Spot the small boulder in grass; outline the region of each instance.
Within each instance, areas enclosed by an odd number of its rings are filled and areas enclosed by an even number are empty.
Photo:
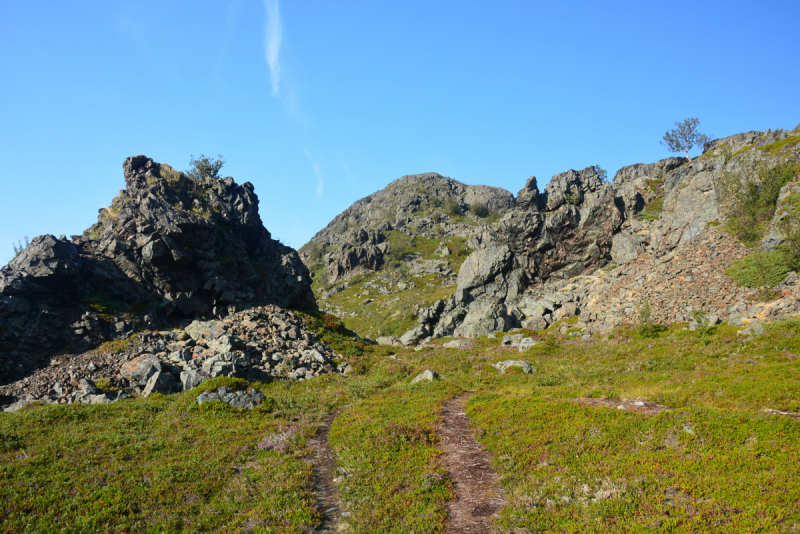
[[[439,375],[435,372],[430,370],[426,370],[423,372],[416,376],[411,382],[412,384],[424,381],[431,381],[435,380]]]
[[[496,368],[500,374],[505,374],[507,370],[513,367],[519,367],[526,374],[531,374],[535,372],[535,370],[527,361],[515,360],[507,360],[505,361],[497,362],[491,365]]]

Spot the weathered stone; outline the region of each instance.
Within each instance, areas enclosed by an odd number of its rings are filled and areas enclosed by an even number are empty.
[[[193,340],[197,341],[202,338],[209,340],[215,340],[226,333],[227,328],[223,322],[219,321],[199,321],[195,320],[185,328],[185,333],[189,335]]]
[[[454,339],[443,344],[443,347],[448,348],[454,348],[462,350],[466,349],[470,349],[474,347],[474,343],[472,340],[464,339]]]
[[[200,371],[192,369],[188,369],[180,372],[180,379],[183,391],[188,391],[202,384],[208,377],[200,372]]]
[[[79,381],[79,387],[81,391],[84,395],[92,395],[96,393],[97,389],[95,383],[92,381],[84,378]]]
[[[403,346],[408,346],[416,344],[420,339],[423,339],[429,335],[428,330],[424,326],[420,325],[402,335],[400,338],[400,342],[401,342]]]
[[[108,208],[101,210],[96,224],[70,241],[47,235],[36,238],[0,272],[0,358],[12,354],[17,362],[33,355],[48,354],[70,345],[84,351],[121,335],[127,327],[123,320],[92,315],[87,324],[66,324],[60,317],[79,316],[90,309],[90,304],[99,294],[121,308],[142,304],[150,309],[136,319],[149,329],[204,314],[222,316],[238,309],[271,303],[296,309],[318,309],[311,289],[311,275],[295,251],[273,239],[262,223],[258,213],[258,198],[251,183],[237,185],[231,178],[196,181],[170,167],[143,156],[126,159],[123,165],[126,187]]]
[[[397,336],[384,336],[376,338],[376,341],[379,345],[402,346],[403,344]]]
[[[524,373],[529,374],[534,373],[535,369],[528,362],[524,361],[507,360],[505,361],[497,362],[491,365],[496,368],[500,374],[505,374],[508,369],[512,367],[520,367]]]
[[[120,375],[127,380],[131,386],[145,386],[153,375],[161,372],[162,368],[160,360],[155,356],[151,354],[144,354],[127,362],[120,368]]]
[[[411,384],[426,381],[434,381],[439,376],[436,372],[429,370],[425,370],[425,371],[416,376],[411,382]]]
[[[168,373],[158,372],[151,376],[147,382],[142,394],[145,397],[149,397],[151,394],[156,393],[167,394],[175,392],[177,389],[177,385],[172,375]]]
[[[525,352],[536,344],[537,344],[537,340],[530,338],[524,338],[518,343],[518,348],[519,352]]]

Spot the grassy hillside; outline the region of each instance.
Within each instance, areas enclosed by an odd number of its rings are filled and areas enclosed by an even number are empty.
[[[317,296],[320,308],[341,318],[347,327],[363,337],[374,339],[381,336],[394,335],[399,336],[417,325],[417,310],[456,292],[455,277],[470,251],[465,245],[466,238],[456,237],[433,239],[417,236],[412,237],[392,230],[387,236],[390,244],[390,258],[379,272],[359,274],[347,281],[331,287],[344,288],[323,299],[318,298],[322,290],[332,288],[324,284],[324,272],[316,270],[312,288]],[[436,260],[445,261],[454,274],[450,276],[435,274],[412,274],[413,267],[426,260]],[[441,256],[434,253],[442,247],[441,242],[452,252],[447,256]]]
[[[262,409],[247,413],[212,402],[199,408],[191,402],[204,386],[191,392],[101,406],[46,406],[0,416],[0,532],[306,532],[318,518],[314,503],[309,439],[326,413],[339,409],[331,431],[331,444],[338,457],[336,484],[342,498],[350,532],[444,532],[446,522],[445,505],[453,496],[450,479],[440,465],[435,427],[441,406],[459,393],[472,394],[466,409],[480,443],[495,453],[493,463],[510,500],[500,516],[501,531],[534,532],[796,532],[800,531],[800,426],[796,418],[766,413],[768,408],[800,413],[800,320],[766,324],[764,335],[743,343],[734,326],[716,326],[705,339],[678,324],[645,339],[632,329],[619,329],[607,339],[584,340],[558,333],[559,325],[535,334],[543,340],[524,354],[485,337],[466,350],[429,347],[422,351],[365,345],[325,328],[323,320],[309,320],[353,365],[352,377],[327,376],[308,381],[253,384],[269,398]],[[591,398],[651,400],[671,408],[654,416],[566,401]],[[537,372],[498,374],[490,363],[519,357],[530,362]],[[426,368],[442,375],[436,382],[409,385],[411,378]],[[239,380],[225,379],[232,387],[245,387]]]

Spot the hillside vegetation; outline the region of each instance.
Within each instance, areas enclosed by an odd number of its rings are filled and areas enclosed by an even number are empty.
[[[542,341],[521,354],[498,339],[479,338],[470,349],[446,349],[443,339],[418,351],[364,344],[344,334],[334,322],[307,315],[310,325],[354,366],[351,376],[325,375],[308,381],[252,383],[268,397],[262,407],[249,412],[211,401],[199,407],[192,401],[201,391],[224,383],[233,388],[246,386],[240,379],[221,378],[179,395],[132,399],[102,406],[43,406],[0,415],[0,499],[4,504],[0,532],[307,532],[319,519],[310,460],[313,435],[326,414],[338,410],[329,437],[339,465],[334,481],[341,499],[349,532],[445,532],[447,502],[453,499],[452,481],[441,465],[436,426],[443,403],[465,392],[471,396],[466,410],[480,443],[494,453],[492,464],[509,499],[497,520],[499,531],[534,532],[796,532],[800,527],[800,427],[796,418],[763,411],[769,409],[800,413],[800,321],[771,322],[762,336],[745,340],[736,326],[721,325],[702,336],[677,324],[657,330],[654,337],[640,337],[635,328],[620,327],[604,339],[577,339],[559,322],[547,331],[524,332]],[[670,408],[654,416],[586,405],[587,399],[616,405],[615,398],[652,401]],[[490,363],[522,357],[537,370],[529,375],[511,371],[501,376]],[[425,368],[438,372],[441,379],[411,385],[410,379]]]

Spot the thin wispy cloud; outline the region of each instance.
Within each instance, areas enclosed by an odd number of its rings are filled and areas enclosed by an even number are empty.
[[[277,95],[279,90],[280,77],[281,73],[280,56],[280,51],[282,40],[282,24],[280,19],[279,4],[278,0],[264,0],[267,15],[266,28],[264,42],[264,51],[266,60],[270,70],[273,94]]]
[[[313,160],[308,149],[305,149],[305,152],[313,169],[318,181],[317,186],[316,192],[318,197],[321,197],[322,195],[324,184],[324,180],[321,172],[320,171],[319,167]]]

